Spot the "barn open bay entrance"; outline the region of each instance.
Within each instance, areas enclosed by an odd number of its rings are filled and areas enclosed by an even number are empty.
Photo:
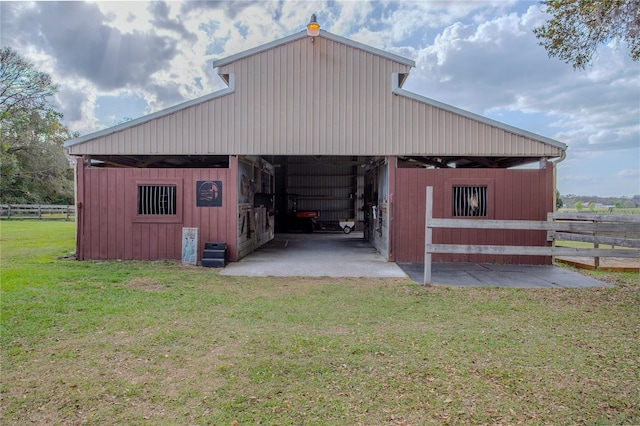
[[[239,159],[240,193],[240,209],[238,237],[239,259],[248,256],[254,259],[258,250],[264,253],[281,246],[289,248],[298,245],[298,251],[310,251],[314,253],[303,261],[309,266],[309,258],[319,259],[318,253],[325,249],[335,254],[341,252],[343,258],[364,252],[374,254],[375,259],[388,260],[387,245],[379,242],[387,240],[388,232],[386,209],[388,186],[388,160],[383,157],[379,158],[364,156],[264,156],[252,160],[248,157]],[[294,252],[281,250],[273,251],[272,255],[289,256]],[[337,262],[340,256],[334,257],[328,262],[324,262],[324,269]],[[268,236],[267,241],[255,243],[255,239],[263,235]],[[269,220],[261,219],[267,211]],[[267,229],[266,224],[273,224],[272,229]],[[345,269],[355,269],[352,264]]]
[[[372,204],[371,195],[365,192],[365,178],[370,169],[370,158],[353,156],[277,156],[270,158],[275,170],[275,211],[276,233],[289,232],[340,232],[363,231],[366,217],[366,206]]]
[[[388,157],[372,156],[275,156],[267,158],[274,166],[275,175],[274,206],[276,225],[276,232],[329,233],[334,232],[348,234],[360,231],[363,239],[375,248],[385,259],[389,260],[389,228],[390,221],[389,170],[391,166]]]

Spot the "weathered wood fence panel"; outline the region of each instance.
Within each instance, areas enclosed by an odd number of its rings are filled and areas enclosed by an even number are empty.
[[[548,241],[567,241],[584,242],[593,244],[594,249],[600,249],[600,244],[609,245],[613,250],[614,246],[633,248],[640,248],[640,231],[632,225],[640,222],[640,217],[636,216],[628,215],[596,214],[592,213],[548,213],[548,221],[556,220],[558,221],[578,223],[584,226],[588,223],[596,224],[597,230],[589,232],[585,231],[572,233],[559,230],[547,231],[547,237]],[[626,257],[617,255],[598,254],[594,251],[594,268],[598,269],[600,265],[600,257]],[[614,224],[617,228],[613,230],[608,230],[603,227],[607,224]]]
[[[426,187],[425,254],[424,284],[431,284],[431,254],[437,253],[487,254],[492,255],[528,255],[557,256],[605,257],[640,258],[640,216],[604,215],[585,213],[549,213],[546,221],[502,220],[467,219],[447,219],[433,218],[433,187]],[[547,230],[548,241],[564,240],[594,243],[594,248],[580,248],[545,246],[516,246],[433,244],[431,230],[435,228],[480,229],[503,230]],[[611,248],[600,248],[599,244],[611,245]],[[628,248],[614,248],[615,246]]]
[[[52,205],[30,204],[2,204],[0,207],[0,217],[10,219],[53,219],[70,220],[75,218],[75,211],[76,209],[74,205]]]

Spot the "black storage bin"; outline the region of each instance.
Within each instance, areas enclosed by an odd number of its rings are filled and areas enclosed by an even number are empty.
[[[224,242],[205,242],[204,250],[226,250],[227,244]]]
[[[222,242],[206,242],[204,247],[201,264],[204,267],[224,267],[226,259],[226,243]]]
[[[225,267],[225,259],[219,259],[203,258],[201,262],[202,267],[207,267],[220,268]]]

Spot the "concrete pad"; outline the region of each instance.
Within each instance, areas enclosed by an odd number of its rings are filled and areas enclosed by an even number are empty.
[[[277,234],[275,239],[238,262],[230,263],[220,271],[220,275],[242,276],[359,277],[392,278],[404,278],[409,277],[419,284],[423,281],[423,263],[404,263],[398,264],[386,261],[363,237],[362,232],[354,232],[350,234],[334,233],[292,234]],[[436,285],[483,287],[536,288],[561,288],[606,287],[610,285],[573,271],[554,266],[513,265],[508,264],[448,263],[434,263],[432,267],[432,282]]]
[[[495,264],[457,263],[433,263],[432,268],[432,284],[437,285],[463,286],[507,287],[512,288],[572,288],[595,287],[611,287],[611,285],[572,271],[555,266]],[[424,264],[413,263],[400,263],[399,265],[415,282],[423,283]]]
[[[354,232],[350,234],[330,233],[296,234],[277,234],[276,238],[246,257],[237,262],[230,263],[220,271],[220,275],[241,276],[256,276],[355,277],[406,278],[407,274],[394,262],[389,262],[372,247],[368,242],[364,240],[362,232]]]

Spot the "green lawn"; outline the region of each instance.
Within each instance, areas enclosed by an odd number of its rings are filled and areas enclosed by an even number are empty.
[[[614,288],[572,290],[422,287],[404,279],[258,278],[222,277],[215,270],[166,262],[79,262],[66,258],[73,249],[73,222],[1,221],[1,365],[0,390],[1,424],[279,424],[360,424],[373,425],[466,424],[640,424],[640,288],[637,274],[598,274],[601,278],[620,283]]]

